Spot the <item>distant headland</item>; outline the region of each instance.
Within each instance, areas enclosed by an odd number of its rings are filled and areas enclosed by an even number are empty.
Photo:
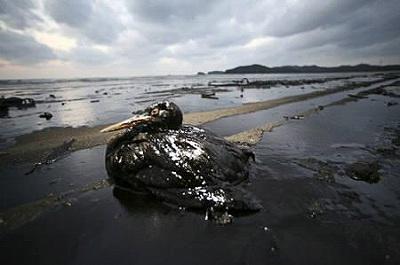
[[[273,67],[268,67],[263,65],[257,64],[252,64],[254,65],[240,66],[230,69],[223,71],[211,71],[207,74],[255,74],[278,73],[328,73],[351,72],[368,72],[391,71],[400,71],[400,65],[371,65],[367,64],[349,65],[344,65],[333,67],[324,67],[315,65],[303,66],[298,66],[294,65]]]

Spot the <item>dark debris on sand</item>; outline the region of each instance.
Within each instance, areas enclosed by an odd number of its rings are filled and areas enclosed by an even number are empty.
[[[376,183],[380,181],[381,177],[379,171],[381,168],[380,164],[376,161],[358,161],[347,166],[345,170],[346,170],[346,174],[355,180],[359,180],[364,181],[370,183]]]
[[[54,116],[49,112],[45,112],[41,114],[38,116],[41,118],[47,119],[45,120],[49,120]]]
[[[335,182],[335,176],[339,171],[339,167],[331,162],[329,161],[324,161],[314,158],[307,158],[303,159],[298,159],[294,161],[294,163],[301,167],[305,168],[314,172],[314,177],[319,180],[331,183]]]
[[[8,117],[8,112],[10,108],[14,108],[21,109],[31,108],[36,106],[36,103],[34,99],[30,98],[10,97],[9,98],[1,97],[0,100],[0,118]]]

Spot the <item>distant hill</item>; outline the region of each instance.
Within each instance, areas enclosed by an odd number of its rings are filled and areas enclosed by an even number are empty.
[[[225,72],[223,71],[210,71],[206,74],[212,74],[210,75],[215,74],[225,74]]]
[[[365,64],[360,64],[352,66],[350,65],[345,65],[334,67],[323,67],[315,65],[305,66],[289,66],[269,67],[257,64],[252,65],[235,67],[236,68],[229,69],[224,72],[219,72],[217,73],[236,74],[247,74],[270,73],[326,73],[349,72],[364,72],[387,71],[400,71],[400,65],[386,65],[382,66]]]

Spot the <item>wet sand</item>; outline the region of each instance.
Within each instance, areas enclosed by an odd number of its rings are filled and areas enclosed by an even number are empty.
[[[0,141],[0,150],[11,146],[15,137],[51,127],[61,127],[96,126],[106,124],[126,118],[131,111],[136,111],[144,108],[149,104],[168,99],[174,101],[186,113],[220,109],[237,106],[251,102],[262,101],[303,94],[321,90],[328,90],[346,84],[366,82],[388,78],[388,73],[343,73],[339,74],[311,74],[265,75],[261,74],[253,75],[220,75],[152,77],[135,78],[52,80],[35,80],[5,81],[0,83],[0,93],[7,98],[16,97],[22,98],[29,97],[37,103],[30,108],[9,107],[7,111],[1,111],[0,116],[3,125],[0,129],[0,136],[4,141]],[[258,85],[242,87],[237,83],[244,77]],[[210,92],[214,91],[219,100],[203,98],[201,94]],[[38,116],[44,112],[50,112],[54,116],[49,120],[41,120]],[[231,85],[220,88],[208,84],[212,82]],[[105,114],[104,107],[108,110]]]
[[[286,97],[278,99],[252,103],[248,103],[238,107],[222,109],[218,110],[195,113],[185,115],[185,122],[190,124],[197,125],[202,124],[226,117],[249,113],[267,109],[290,103],[298,102],[310,99],[345,91],[350,91],[362,87],[371,85],[377,82],[367,82],[363,84],[345,85],[334,89],[321,91],[317,91],[310,93],[301,95],[291,96]]]
[[[4,150],[0,154],[1,160],[0,164],[15,163],[30,161],[31,162],[37,162],[41,161],[55,148],[59,147],[66,141],[75,140],[70,149],[72,151],[93,147],[99,145],[105,144],[113,134],[103,134],[99,131],[111,124],[106,124],[93,127],[70,127],[50,128],[17,137],[16,144]],[[184,123],[195,125],[200,125],[227,117],[250,113],[268,109],[287,104],[304,101],[315,98],[331,95],[342,92],[350,91],[377,84],[385,84],[397,76],[389,76],[386,81],[375,81],[349,84],[333,89],[313,92],[305,94],[258,102],[245,104],[235,107],[202,112],[188,113],[184,115]],[[266,124],[249,132],[228,138],[236,142],[235,137],[243,143],[247,140],[249,145],[257,143],[253,139],[260,138],[260,132],[267,130],[270,126],[274,127],[274,125]],[[280,121],[275,122],[280,123]]]
[[[280,120],[275,121],[264,124],[260,126],[225,137],[225,139],[238,144],[251,145],[255,145],[261,140],[265,132],[271,132],[275,128],[279,127],[294,120],[302,120],[314,114],[324,110],[328,108],[352,102],[355,102],[361,99],[366,99],[369,95],[376,94],[377,89],[386,89],[390,87],[393,83],[389,83],[389,84],[372,88],[367,89],[354,94],[349,94],[345,97],[343,97],[338,100],[333,100],[326,104],[321,104],[316,107],[310,108],[310,109],[295,113],[291,116],[285,116]],[[398,81],[394,82],[394,83],[398,84]]]
[[[106,136],[98,133],[101,126],[90,128],[51,129],[19,138],[17,147],[29,146],[32,139],[46,145],[58,146],[67,139],[76,138],[72,150],[83,149],[70,153],[53,164],[47,165],[28,175],[23,174],[33,166],[30,160],[18,160],[18,165],[2,164],[2,205],[0,213],[0,244],[2,251],[1,264],[133,264],[158,264],[162,263],[187,264],[399,264],[400,260],[400,174],[398,137],[400,130],[400,105],[388,106],[388,102],[400,102],[398,98],[375,94],[366,87],[362,97],[337,96],[325,101],[319,101],[293,102],[297,108],[282,102],[279,119],[267,124],[263,117],[274,110],[267,101],[257,105],[260,109],[239,108],[236,114],[245,115],[250,125],[236,123],[220,134],[229,136],[232,131],[241,131],[228,139],[245,144],[252,144],[257,159],[252,169],[249,189],[261,200],[264,210],[255,214],[235,217],[232,225],[220,226],[204,220],[204,212],[190,212],[163,204],[146,196],[129,194],[116,190],[106,182],[107,175],[102,162]],[[376,161],[380,166],[380,181],[373,184],[352,179],[346,172],[347,167],[356,161]],[[234,114],[222,110],[216,124]],[[290,116],[302,116],[302,119],[283,119],[286,114]],[[25,156],[20,149],[14,155]],[[322,109],[310,104],[322,104]],[[41,152],[48,153],[45,146]],[[52,130],[58,133],[55,139]],[[36,150],[32,144],[32,153]],[[243,131],[249,125],[249,130]]]

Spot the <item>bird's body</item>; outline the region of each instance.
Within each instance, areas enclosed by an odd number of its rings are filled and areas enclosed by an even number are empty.
[[[261,207],[256,200],[246,191],[242,187],[241,183],[248,179],[249,158],[253,155],[250,151],[238,147],[206,130],[197,127],[186,125],[174,126],[174,128],[145,125],[130,129],[112,139],[107,147],[106,156],[106,167],[109,175],[117,185],[134,190],[148,192],[165,201],[189,208],[228,208],[234,210],[256,210]]]

